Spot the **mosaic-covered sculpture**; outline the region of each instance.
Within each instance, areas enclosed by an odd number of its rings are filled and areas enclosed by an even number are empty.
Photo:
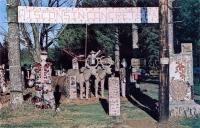
[[[121,89],[122,97],[126,97],[126,70],[127,64],[125,59],[123,59],[121,63],[122,66],[124,66],[120,68],[120,79]]]
[[[101,56],[103,57],[97,57],[100,52],[99,50],[97,53],[93,51],[92,50],[89,56],[88,54],[88,58],[86,60],[85,64],[88,69],[90,69],[91,74],[94,76],[95,76],[95,97],[98,98],[98,91],[99,81],[101,84],[101,96],[104,97],[104,86],[105,78],[106,74],[112,74],[110,66],[114,64],[114,62],[111,58],[111,57],[107,56],[109,57]]]
[[[7,91],[6,87],[5,76],[5,65],[3,64],[1,65],[0,66],[0,90],[1,88],[0,92],[6,92]]]
[[[35,107],[38,108],[42,108],[44,107],[45,109],[50,108],[55,109],[55,102],[54,95],[54,91],[51,85],[51,67],[52,63],[48,62],[46,62],[47,57],[47,53],[46,51],[42,51],[40,56],[41,58],[41,63],[36,63],[33,68],[32,67],[30,79],[28,84],[31,88],[34,84],[35,86],[35,92],[36,90],[35,99]]]

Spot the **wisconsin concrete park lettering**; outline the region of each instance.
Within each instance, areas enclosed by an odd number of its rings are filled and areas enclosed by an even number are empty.
[[[19,6],[18,9],[18,22],[21,23],[60,23],[75,24],[94,23],[98,24],[105,23],[158,23],[158,7],[138,7],[118,8],[110,8],[112,7],[106,8],[79,8],[59,7],[35,7],[23,6]]]

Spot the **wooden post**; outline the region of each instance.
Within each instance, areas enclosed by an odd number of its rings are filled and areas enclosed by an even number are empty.
[[[159,123],[163,123],[168,121],[169,117],[169,56],[168,39],[168,0],[159,0],[159,13],[160,33],[159,37],[160,41],[159,51],[160,65],[160,76],[159,93],[159,120],[158,118]]]
[[[7,0],[7,12],[8,30],[8,49],[9,67],[9,74],[11,87],[10,88],[10,106],[13,110],[17,109],[19,105],[23,103],[23,99],[22,88],[23,88],[22,83],[20,59],[20,49],[19,36],[18,17],[18,0]]]

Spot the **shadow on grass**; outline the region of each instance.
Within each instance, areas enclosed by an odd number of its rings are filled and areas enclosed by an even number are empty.
[[[99,102],[100,102],[106,114],[108,114],[109,110],[108,101],[105,99],[99,98]]]
[[[200,100],[194,100],[195,103],[200,105]]]
[[[61,93],[60,91],[59,93],[59,90],[60,86],[58,85],[56,85],[54,94],[56,107],[57,109],[60,105]]]
[[[30,93],[28,93],[25,95],[23,95],[23,100],[25,101],[29,100],[32,96],[32,95],[31,91]]]
[[[135,106],[136,106],[147,113],[148,114],[154,119],[157,121],[158,121],[158,112],[156,108],[157,108],[156,104],[158,101],[154,99],[153,99],[150,97],[142,93],[137,93],[139,94],[132,96],[136,99],[131,98],[133,97],[127,96],[128,101],[134,105]]]
[[[143,80],[142,82],[155,84],[159,84],[159,80],[154,80],[148,79],[150,80]]]

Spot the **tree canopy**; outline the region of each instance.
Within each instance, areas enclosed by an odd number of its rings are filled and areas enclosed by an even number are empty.
[[[175,36],[174,40],[175,52],[178,53],[182,50],[180,48],[181,43],[192,43],[193,45],[193,60],[194,66],[200,66],[200,25],[200,0],[184,0],[184,2],[180,0],[176,0],[173,4],[174,7],[181,7],[173,10],[174,14],[174,21],[182,21],[182,22],[174,24],[174,36]]]

